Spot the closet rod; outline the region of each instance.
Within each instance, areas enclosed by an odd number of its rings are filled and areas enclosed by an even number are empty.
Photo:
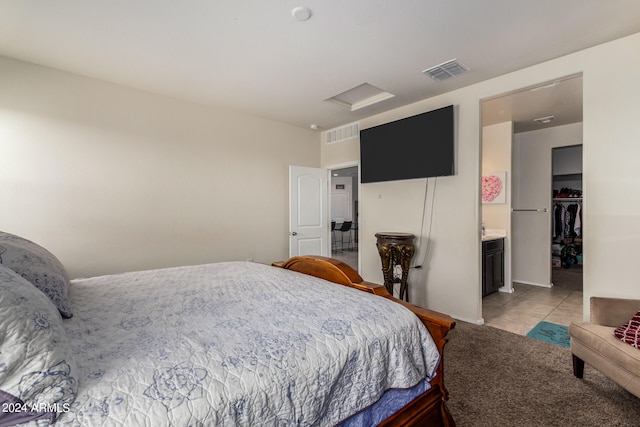
[[[548,212],[548,208],[539,208],[537,209],[512,209],[512,212],[522,211],[533,212]]]

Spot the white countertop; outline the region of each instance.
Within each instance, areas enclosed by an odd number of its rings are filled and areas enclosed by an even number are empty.
[[[493,240],[502,239],[506,237],[505,235],[489,234],[484,234],[486,235],[482,236],[482,241],[486,241]]]
[[[487,241],[492,240],[501,239],[506,237],[506,230],[491,229],[487,229],[486,228],[485,233],[482,237],[482,241]]]

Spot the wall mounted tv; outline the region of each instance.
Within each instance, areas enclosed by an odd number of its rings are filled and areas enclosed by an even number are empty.
[[[366,183],[455,175],[454,157],[455,133],[454,128],[454,106],[445,107],[360,131],[361,182]]]

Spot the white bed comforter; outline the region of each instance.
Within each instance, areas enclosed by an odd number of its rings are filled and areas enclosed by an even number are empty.
[[[61,414],[56,425],[199,426],[298,426],[333,425],[374,403],[388,388],[407,388],[434,374],[439,358],[436,348],[426,329],[415,316],[403,307],[385,299],[297,273],[255,263],[232,262],[121,274],[73,281],[70,292],[74,317],[63,322],[78,366],[79,393],[69,412]]]

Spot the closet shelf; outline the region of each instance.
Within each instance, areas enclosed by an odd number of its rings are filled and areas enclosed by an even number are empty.
[[[564,198],[553,198],[552,201],[565,202],[581,201],[584,199],[581,197],[568,197]]]
[[[553,176],[553,180],[556,181],[571,181],[582,180],[582,173],[569,173],[565,174],[554,174]]]

